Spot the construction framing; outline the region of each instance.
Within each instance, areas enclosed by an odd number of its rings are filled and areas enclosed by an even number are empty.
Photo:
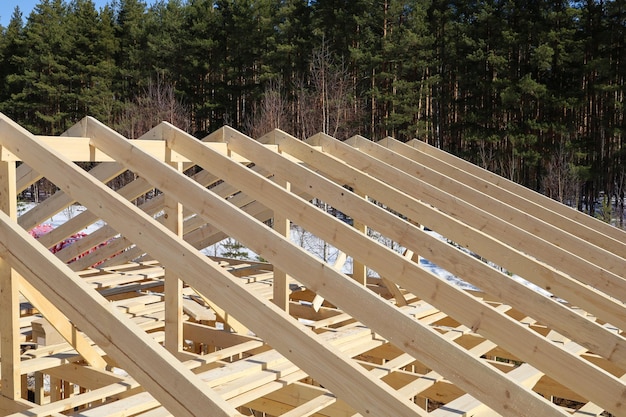
[[[626,416],[626,308],[626,233],[416,140],[405,144],[390,138],[375,142],[357,136],[343,142],[321,133],[303,142],[278,129],[256,140],[226,126],[200,141],[164,121],[138,140],[129,140],[91,117],[85,118],[59,137],[36,137],[0,113],[0,414],[13,417],[44,416],[362,416]],[[17,195],[45,176],[59,191],[31,210],[18,216]],[[261,257],[261,262],[207,256],[202,250],[230,236]],[[290,228],[298,226],[340,252],[331,264],[292,241]],[[28,231],[77,202],[88,209],[37,240]],[[100,228],[54,255],[47,249],[99,220]],[[105,184],[127,170],[137,178],[116,191]],[[425,260],[468,284],[463,287],[425,268]],[[92,162],[88,172],[74,162]]]

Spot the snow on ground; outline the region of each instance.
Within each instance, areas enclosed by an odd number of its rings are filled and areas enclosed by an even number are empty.
[[[336,262],[339,250],[300,228],[293,226],[291,230],[290,241],[318,258],[332,265]],[[465,289],[474,290],[479,290],[472,285],[428,260],[420,257],[420,266],[448,282]],[[87,209],[82,205],[72,205],[51,217],[42,223],[56,228]],[[202,250],[203,253],[209,256],[223,256],[230,248],[234,241],[230,239],[215,244]],[[548,297],[552,294],[519,276],[512,274],[511,278],[523,284]],[[18,215],[22,215],[37,204],[19,202],[18,207]],[[256,261],[263,260],[256,253],[247,248],[242,248],[242,252],[248,253],[245,259]],[[103,226],[106,222],[98,221],[85,228],[82,232],[88,234]],[[348,257],[341,270],[344,273],[352,273],[352,258]],[[379,236],[373,236],[381,243],[390,246],[390,242]],[[433,231],[426,232],[439,239],[445,240],[445,238]],[[405,249],[396,245],[392,249],[400,253]],[[370,276],[378,276],[375,271],[369,270]],[[462,248],[458,248],[470,254],[472,253]],[[495,265],[491,264],[495,268],[499,268]]]
[[[46,220],[42,224],[51,226],[55,228],[63,224],[74,217],[80,214],[81,212],[86,211],[86,207],[79,205],[71,205],[57,214]],[[22,215],[37,205],[36,203],[32,203],[18,202],[18,216]],[[97,221],[81,231],[88,234],[98,229],[106,223],[102,221]]]

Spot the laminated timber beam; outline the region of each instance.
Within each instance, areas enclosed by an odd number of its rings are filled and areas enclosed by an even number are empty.
[[[175,181],[168,176],[164,177],[158,162],[143,154],[134,151],[133,158],[128,158],[130,151],[122,149],[123,144],[112,131],[107,137],[91,134],[95,145],[119,158],[132,170],[136,170],[143,176],[150,179],[160,189],[177,194],[183,204],[206,218],[209,222],[220,225],[226,232],[258,253],[359,320],[365,322],[376,331],[405,348],[413,355],[446,370],[442,372],[496,409],[511,415],[526,415],[530,407],[537,407],[545,415],[562,415],[560,410],[531,392],[514,384],[503,375],[473,358],[464,351],[447,343],[433,330],[425,328],[353,281],[309,255],[220,199],[215,198],[211,193],[185,178]],[[347,234],[356,233],[343,223],[310,206],[301,199],[285,197],[285,190],[228,158],[216,153],[189,135],[172,127],[172,135],[165,135],[169,145],[181,153],[194,156],[194,162],[235,184],[249,195],[256,195],[260,201],[271,201],[274,208],[283,212],[297,223],[307,225],[321,221],[332,225],[331,234],[340,233],[336,224],[345,225]],[[459,378],[456,367],[450,364],[463,362],[465,370],[476,378]],[[352,249],[362,252],[364,257],[377,257],[382,264],[382,257],[359,245]],[[427,351],[438,354],[431,356],[418,346],[417,340],[431,347]],[[375,321],[374,317],[386,317],[384,321]],[[352,234],[351,244],[359,242]],[[516,398],[502,403],[502,398]],[[390,322],[397,324],[392,328],[386,325]],[[375,246],[383,252],[388,248]],[[488,394],[483,383],[489,386]],[[494,393],[494,388],[503,392]],[[398,275],[395,269],[391,275]],[[487,311],[481,306],[480,311]],[[446,357],[443,361],[439,355]]]
[[[139,329],[122,317],[103,299],[84,283],[70,270],[47,250],[33,242],[33,238],[3,213],[0,213],[0,255],[56,305],[79,327],[88,334],[113,358],[133,375],[167,407],[176,415],[185,416],[198,416],[210,409],[214,415],[232,416],[238,414],[197,380],[192,373],[167,355],[157,343]]]
[[[175,140],[182,143],[171,145],[182,153],[195,155],[197,164],[233,181],[246,193],[256,196],[259,201],[273,204],[276,210],[280,209],[296,223],[364,262],[384,276],[396,278],[396,282],[418,295],[474,330],[484,335],[576,391],[592,397],[608,409],[618,410],[626,405],[615,398],[626,398],[626,387],[617,379],[603,370],[564,351],[539,335],[527,329],[505,315],[500,314],[466,293],[428,273],[401,255],[363,236],[344,223],[314,208],[310,205],[271,183],[259,179],[254,174],[194,142],[185,139],[184,135],[177,135]],[[224,137],[234,152],[254,154],[257,161],[270,153],[263,152],[263,146],[229,128],[229,134]],[[311,178],[317,175],[311,171],[303,175],[292,165],[290,178],[294,184],[303,176]],[[457,250],[457,260],[463,266],[476,261],[470,256]],[[536,301],[544,305],[558,307],[554,300],[534,294]],[[262,160],[261,164],[277,169],[280,160],[274,152],[274,161]],[[621,338],[614,338],[608,356],[612,357],[618,349],[614,343],[623,344]],[[423,232],[407,222],[402,233],[408,236],[412,227],[416,233]],[[573,318],[575,314],[564,310],[560,315],[561,320]],[[280,264],[280,259],[269,256],[270,260],[276,265]],[[368,223],[383,215],[381,210],[377,216],[371,215]],[[345,307],[343,309],[358,318],[358,314]],[[606,388],[613,386],[614,392],[607,395]],[[603,328],[597,328],[595,334],[602,335]],[[484,267],[483,263],[475,263],[474,268]],[[594,325],[590,322],[579,322],[586,324],[587,329]],[[341,195],[347,196],[347,191],[336,190]],[[581,380],[579,372],[584,374],[586,380]],[[332,297],[325,297],[340,306]],[[606,331],[605,337],[614,336]],[[374,329],[384,335],[384,330]],[[340,291],[335,291],[335,299]],[[448,245],[442,243],[441,249]],[[592,379],[597,382],[589,384]]]
[[[368,379],[365,372],[348,358],[323,342],[308,329],[296,322],[276,306],[250,294],[216,265],[150,217],[76,167],[68,160],[53,152],[29,133],[4,116],[0,116],[0,126],[6,131],[1,143],[31,165],[41,166],[42,174],[116,228],[125,230],[126,235],[139,241],[152,254],[204,294],[209,294],[219,305],[228,306],[233,315],[264,338],[302,368],[352,403],[355,408],[366,414],[381,415],[387,414],[412,416],[423,414],[418,407],[399,396],[382,382]],[[85,119],[91,131],[92,144],[133,170],[136,161],[143,168],[136,170],[156,184],[171,181],[172,186],[160,188],[180,198],[179,188],[185,189],[191,186],[198,197],[211,194],[201,186],[135,147],[129,141],[92,119]],[[206,410],[231,410],[208,389],[200,390],[192,375],[177,381],[179,388],[168,393],[164,386],[155,386],[151,379],[145,381],[148,390],[168,408],[176,408],[174,415],[205,415]],[[197,398],[186,405],[195,409],[190,411],[184,407],[185,400],[172,398],[173,393],[187,393],[187,389],[181,389],[181,384],[189,386],[189,394]],[[180,202],[197,212],[206,212],[205,203],[197,210],[184,199],[178,198]],[[133,364],[123,364],[143,378],[147,375]],[[562,415],[553,406],[543,403],[555,415]],[[349,382],[359,381],[359,390],[352,389]],[[154,168],[158,168],[160,180],[154,181]],[[145,368],[157,371],[154,364]],[[207,280],[207,274],[214,279]],[[120,357],[123,352],[115,352]]]
[[[626,240],[619,240],[589,232],[589,228],[580,226],[565,217],[551,218],[551,222],[534,216],[522,208],[509,204],[507,198],[508,192],[493,190],[491,195],[470,186],[466,183],[454,179],[425,165],[420,164],[386,148],[362,137],[357,136],[348,141],[362,152],[372,156],[444,191],[475,206],[482,206],[486,212],[520,228],[527,230],[532,230],[535,235],[559,247],[596,265],[600,265],[609,271],[625,279],[623,266],[626,261],[623,255],[626,251]],[[542,213],[548,213],[545,209]]]
[[[47,146],[54,152],[60,153],[73,162],[116,162],[111,158],[99,150],[91,146],[89,138],[81,137],[36,136],[40,141]],[[163,161],[172,162],[190,162],[175,152],[169,154],[163,141],[143,140],[134,140],[136,146],[146,152]],[[15,162],[21,160],[18,156],[3,146],[0,150],[0,161],[11,162]]]
[[[192,286],[224,308],[238,320],[265,339],[269,344],[364,414],[382,415],[389,413],[400,416],[424,415],[423,411],[378,380],[369,379],[365,371],[347,357],[323,342],[307,328],[297,323],[285,312],[274,305],[251,294],[225,272],[186,243],[170,238],[169,232],[151,218],[147,218],[133,207],[124,208],[121,201],[113,196],[108,198],[107,207],[109,211],[124,211],[125,216],[133,224],[132,219],[141,217],[142,228],[126,227],[126,234],[130,236],[135,228],[139,238],[155,234],[153,239],[144,239],[146,250],[161,261],[165,266],[174,268]],[[86,123],[89,135],[94,145],[149,180],[158,188],[173,195],[186,207],[204,217],[210,212],[207,221],[214,223],[213,213],[221,213],[223,218],[230,218],[228,224],[219,223],[228,234],[244,242],[250,238],[240,238],[242,233],[250,234],[249,226],[271,234],[267,238],[279,240],[288,248],[292,245],[285,239],[243,213],[239,216],[244,223],[237,222],[232,215],[239,212],[223,199],[215,197],[210,191],[135,147],[131,143],[93,118],[85,118],[82,123]],[[112,223],[120,217],[101,209],[103,216]],[[308,257],[317,269],[324,266],[317,259]],[[237,230],[234,234],[227,230],[234,226]],[[206,280],[207,273],[214,278],[210,281]],[[409,319],[401,313],[400,317],[403,321]],[[398,311],[392,310],[388,312],[397,315]],[[200,143],[194,137],[188,137],[195,142]],[[212,149],[204,144],[202,149]],[[352,389],[357,382],[359,389]],[[184,265],[178,259],[186,259]],[[257,252],[264,256],[266,251]]]
[[[554,300],[550,300],[479,261],[463,255],[447,244],[405,223],[396,216],[379,208],[372,208],[371,204],[320,178],[298,165],[277,158],[275,154],[266,152],[254,144],[236,144],[237,140],[234,134],[230,145],[240,150],[247,148],[261,164],[271,164],[278,173],[291,172],[292,182],[300,187],[314,190],[320,198],[353,217],[360,218],[378,230],[388,230],[388,237],[418,253],[427,253],[430,260],[463,278],[487,293],[492,294],[524,312],[553,326],[556,330],[581,343],[588,348],[626,369],[626,341],[618,335],[593,323]],[[427,224],[435,230],[471,249],[476,249],[475,245],[481,245],[479,253],[489,253],[494,261],[503,261],[504,266],[515,265],[529,275],[528,280],[541,284],[537,277],[541,277],[550,283],[552,291],[561,297],[575,303],[620,328],[626,328],[626,307],[609,296],[592,290],[577,281],[491,237],[388,185],[394,182],[389,178],[383,181],[372,177],[282,132],[275,131],[272,139],[283,152],[301,160],[313,170],[324,176],[333,177],[336,182],[353,186],[357,184],[366,189],[375,200],[383,202],[396,211]],[[357,152],[347,146],[345,152]]]
[[[405,146],[399,141],[390,138],[381,140],[383,145],[388,147],[398,153],[413,159],[417,155],[413,152],[406,152],[406,146],[416,149],[420,155],[433,157],[428,164],[434,163],[441,167],[434,159],[454,168],[453,174],[459,175],[458,179],[470,185],[475,184],[480,184],[477,188],[489,193],[492,187],[509,191],[509,195],[501,198],[509,203],[534,216],[551,223],[555,222],[568,231],[595,245],[618,254],[615,250],[614,243],[619,242],[624,243],[625,239],[623,231],[584,213],[574,209],[529,189],[505,178],[497,175],[426,143],[415,139],[409,142]],[[476,178],[483,180],[477,183]],[[443,167],[438,169],[443,171]],[[455,177],[450,173],[450,177]]]
[[[21,386],[19,348],[19,333],[20,329],[19,318],[20,314],[18,284],[19,278],[16,272],[5,257],[0,256],[0,306],[2,306],[2,314],[0,314],[0,354],[2,359],[0,363],[0,395],[11,400],[18,400],[21,395]],[[7,219],[17,220],[16,163],[11,161],[0,161],[0,211]]]
[[[578,237],[560,230],[544,221],[534,220],[526,214],[490,197],[478,196],[462,184],[445,177],[431,170],[424,170],[411,161],[396,154],[388,154],[394,161],[394,165],[382,164],[380,159],[368,155],[364,152],[375,147],[391,152],[381,146],[365,140],[358,140],[364,149],[355,149],[322,134],[317,134],[314,139],[314,143],[323,144],[324,150],[341,159],[346,163],[385,182],[412,196],[438,207],[443,211],[467,223],[473,227],[547,263],[551,260],[560,260],[556,267],[573,277],[616,298],[622,302],[626,301],[626,281],[624,277],[624,258],[593,245],[588,244]],[[509,215],[505,221],[494,212],[494,206],[506,212],[513,210],[524,222],[518,221],[516,215]]]

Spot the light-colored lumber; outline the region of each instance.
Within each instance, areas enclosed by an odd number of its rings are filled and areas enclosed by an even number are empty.
[[[179,416],[201,416],[209,409],[216,415],[232,416],[238,414],[220,398],[200,384],[191,373],[170,357],[151,339],[124,319],[55,257],[43,248],[33,246],[28,242],[31,238],[5,215],[1,215],[2,223],[2,242],[12,242],[9,248],[2,243],[2,257],[9,257],[12,266],[39,289],[41,293],[55,303],[61,311],[120,363],[157,398],[161,401],[164,406]],[[107,187],[89,177],[83,171],[61,156],[55,154],[40,143],[29,133],[4,116],[0,114],[0,126],[5,132],[1,143],[31,163],[43,166],[42,173],[75,199],[74,186],[94,189],[90,200],[101,207],[106,205],[107,195],[113,194]],[[36,257],[39,262],[27,262]],[[181,390],[174,390],[173,386],[178,386]],[[122,201],[131,207],[130,203]]]
[[[397,415],[414,415],[420,412],[416,406],[400,399],[391,389],[380,382],[368,379],[362,369],[348,360],[338,352],[322,342],[305,327],[294,322],[288,315],[273,304],[253,296],[225,273],[185,243],[176,241],[167,230],[129,205],[112,196],[108,202],[107,212],[102,213],[111,224],[118,221],[127,223],[126,232],[129,236],[136,231],[138,237],[154,233],[154,239],[147,239],[146,250],[159,257],[165,265],[177,269],[187,282],[203,294],[209,294],[221,306],[228,305],[234,317],[268,341],[274,347],[305,370],[351,402],[355,407],[366,413],[387,413],[391,407]],[[212,207],[208,211],[207,202],[215,199],[211,193],[193,181],[146,154],[133,147],[132,143],[93,119],[87,118],[83,122],[88,124],[93,144],[113,156],[128,167],[148,179],[160,189],[175,196],[180,202],[198,214],[217,213],[232,210],[230,205],[221,198],[211,202]],[[347,389],[346,380],[361,381],[359,390]],[[231,218],[230,223],[241,231],[246,226]],[[334,362],[333,370],[320,362]],[[112,215],[116,210],[124,213],[124,217]],[[256,228],[260,227],[267,231],[266,227],[253,221]],[[142,229],[134,225],[140,217]],[[205,278],[208,273],[214,278],[210,281]],[[238,235],[233,237],[243,241]]]
[[[613,356],[613,345],[624,343],[623,339],[617,338],[587,320],[580,320],[561,306],[550,302],[525,286],[514,282],[481,262],[464,257],[448,245],[420,232],[420,228],[405,224],[398,219],[381,210],[370,209],[353,212],[364,203],[349,194],[341,195],[338,191],[328,190],[329,185],[307,173],[300,167],[288,167],[292,174],[292,181],[300,186],[314,187],[313,181],[318,192],[337,206],[358,216],[368,215],[367,223],[382,228],[395,223],[395,228],[389,228],[392,237],[398,242],[420,253],[430,253],[429,259],[462,277],[488,293],[497,294],[509,303],[557,327],[559,331],[583,343],[591,350],[623,363],[625,362]],[[625,325],[624,305],[613,300],[607,295],[598,293],[543,264],[485,235],[481,232],[424,205],[400,192],[392,190],[381,182],[368,177],[349,167],[341,167],[341,163],[327,156],[309,151],[317,159],[307,158],[307,162],[316,168],[331,167],[340,183],[350,178],[356,178],[362,186],[369,184],[372,190],[376,189],[375,199],[382,201],[395,201],[399,203],[398,209],[411,217],[431,214],[436,226],[446,227],[446,231],[472,237],[472,243],[483,242],[489,246],[491,254],[499,253],[503,257],[524,265],[524,269],[544,276],[551,281],[558,280],[559,286],[554,289],[559,296],[587,307],[606,320],[619,325]],[[307,146],[282,136],[281,146],[300,156],[304,156]],[[357,151],[345,145],[344,152],[348,153]],[[299,170],[304,172],[296,178],[295,174]],[[459,243],[464,244],[467,240],[463,237]],[[411,211],[420,206],[421,210]],[[583,332],[586,327],[590,333]]]
[[[289,313],[289,278],[287,274],[278,268],[275,268],[273,272],[273,302],[282,309]],[[274,230],[282,236],[288,239],[290,238],[290,220],[279,212],[274,212],[273,225]],[[277,180],[279,184],[289,191],[291,187],[290,183],[284,179]]]
[[[91,390],[102,388],[114,384],[122,382],[124,378],[109,371],[88,367],[74,363],[68,364],[46,369],[46,373],[59,379],[66,381],[70,381],[75,384]]]
[[[51,324],[67,342],[71,344],[83,357],[87,362],[96,368],[104,369],[107,364],[100,354],[76,327],[59,311],[57,307],[44,297],[41,294],[33,285],[22,277],[19,277],[20,281],[20,291]]]
[[[173,412],[182,416],[200,416],[205,410],[211,410],[218,415],[237,415],[229,407],[198,382],[194,382],[193,374],[165,354],[158,344],[121,316],[105,301],[96,294],[64,265],[45,249],[29,244],[30,236],[11,221],[6,215],[0,214],[0,234],[2,242],[13,241],[9,248],[2,243],[0,249],[2,256],[10,260],[13,267],[57,305],[64,314],[85,331],[117,361],[129,371]],[[186,387],[182,391],[174,393],[173,386]],[[28,259],[38,258],[36,265],[29,265]]]
[[[183,350],[183,296],[182,292],[183,288],[183,281],[172,271],[166,269],[164,278],[165,322],[165,346],[171,353],[177,354]],[[166,194],[164,200],[163,224],[181,239],[184,234],[183,225],[183,207],[177,200]],[[170,165],[180,173],[183,169],[182,163],[170,163]],[[168,153],[172,152],[171,148],[165,147]]]
[[[62,154],[70,160],[77,162],[115,162],[112,158],[101,151],[91,146],[89,138],[83,137],[67,137],[45,136],[38,136],[39,140],[55,152]],[[174,152],[168,153],[163,142],[137,139],[134,144],[138,147],[163,161],[174,162],[189,162]],[[6,148],[2,148],[0,155],[0,160],[5,161],[20,161],[19,157]]]
[[[372,296],[370,292],[353,288],[338,272],[326,267],[310,256],[306,256],[280,237],[269,239],[267,235],[268,231],[240,214],[237,222],[233,221],[223,226],[233,229],[229,233],[277,266],[284,269],[298,280],[324,296],[357,318],[365,312],[371,317],[385,317],[384,321],[370,321],[371,327],[392,340],[407,340],[402,344],[412,353],[422,358],[424,352],[414,344],[418,334],[422,343],[437,345],[436,351],[442,353],[444,349],[451,358],[457,355],[465,357],[466,366],[477,366],[482,378],[492,377],[499,381],[490,385],[516,391],[520,399],[524,397],[524,410],[530,405],[546,408],[545,413],[561,412],[530,394],[529,398],[524,390],[518,392],[519,387],[511,385],[480,363],[473,363],[473,358],[466,357],[465,353],[442,341],[437,335],[411,321],[405,322],[406,317],[394,308]],[[353,228],[295,197],[288,197],[284,189],[266,181],[238,164],[219,155],[181,131],[175,138],[172,146],[185,155],[192,154],[200,166],[222,175],[228,171],[230,182],[236,181],[239,188],[265,202],[272,201],[273,206],[284,211],[288,217],[329,241],[333,241],[341,236],[349,241],[350,250],[344,251],[359,253],[358,257],[369,262],[374,258],[381,260],[382,251],[376,255],[371,249],[360,247],[359,241]],[[192,210],[206,217],[208,221],[215,222],[219,217],[216,207],[221,201],[212,201],[210,211],[200,207]],[[179,198],[185,200],[186,205],[194,205],[186,196],[196,194],[201,191],[184,190],[181,184]],[[404,262],[392,262],[394,270],[390,275],[398,275],[399,268],[409,278]],[[237,210],[225,205],[223,218],[234,218]],[[455,382],[472,385],[471,377]],[[446,363],[433,357],[438,367],[446,367]],[[390,321],[397,321],[397,328],[385,325]],[[495,400],[492,394],[481,396],[486,400]],[[465,385],[469,391],[477,392],[479,388]],[[320,222],[331,229],[319,230]],[[482,306],[479,317],[489,312]],[[159,181],[159,188],[168,187],[164,181]],[[411,331],[396,331],[406,325]],[[515,412],[515,408],[507,404],[509,413]],[[453,379],[456,371],[450,370],[449,376]],[[359,296],[342,296],[356,292]],[[228,134],[239,135],[234,131],[228,130]],[[413,272],[422,275],[423,270]],[[407,333],[414,337],[407,339]],[[159,178],[151,177],[154,182]],[[308,274],[301,274],[302,269]],[[244,229],[243,222],[247,225]]]
[[[626,392],[622,384],[609,374],[569,355],[535,334],[526,331],[515,322],[508,323],[508,317],[498,314],[467,294],[431,275],[400,255],[383,246],[364,238],[342,222],[310,206],[306,203],[276,187],[258,184],[253,174],[241,169],[239,188],[263,201],[272,201],[275,208],[281,207],[285,214],[321,238],[325,239],[341,249],[366,262],[374,269],[383,275],[395,277],[398,283],[432,303],[451,316],[519,355],[539,368],[554,375],[562,383],[581,389],[587,388],[587,394],[596,398],[605,397],[602,401],[607,408],[620,408],[626,405],[613,400]],[[255,146],[255,141],[247,140],[242,134],[231,130],[226,140],[238,153],[253,152],[258,156],[263,152],[261,145]],[[216,173],[222,165],[231,165],[226,161],[219,161],[219,157],[213,158],[210,151],[203,153],[201,149],[193,149],[199,165],[209,166]],[[614,394],[608,395],[606,390],[592,390],[586,383],[592,378],[598,378],[598,384],[614,386]],[[575,374],[585,368],[587,381],[583,383]],[[235,177],[236,166],[229,166],[231,179]],[[293,167],[291,177],[294,184],[298,175]],[[595,331],[608,337],[613,335],[601,333],[605,330],[600,327]],[[405,230],[411,227],[420,232],[419,228],[406,224]],[[371,216],[366,222],[374,221],[376,216]],[[543,297],[549,304],[555,301]],[[476,267],[485,265],[477,262]],[[509,332],[509,336],[504,336],[504,332]],[[589,321],[588,326],[595,325]],[[519,331],[518,336],[512,335]]]
[[[42,178],[42,175],[38,173],[25,163],[23,163],[17,167],[16,174],[16,189],[17,193],[20,193],[37,181]]]
[[[552,218],[550,222],[532,215],[538,210],[525,211],[523,207],[514,206],[508,203],[504,192],[494,188],[491,194],[484,193],[430,168],[412,161],[384,147],[362,137],[353,137],[351,143],[358,147],[360,151],[371,155],[436,187],[458,198],[476,206],[482,206],[485,211],[518,227],[527,230],[532,230],[535,236],[539,237],[569,252],[624,278],[624,259],[623,254],[626,249],[626,241],[615,240],[607,236],[598,238],[589,232],[581,237],[566,231],[571,222],[563,217]],[[602,241],[602,247],[596,244],[590,245],[587,238],[597,241]],[[579,224],[574,230],[581,232],[585,232],[587,228]],[[548,213],[545,209],[539,213]],[[606,250],[603,246],[612,248]],[[626,233],[622,238],[626,240]]]
[[[595,244],[611,251],[611,240],[606,241],[603,245],[604,238],[600,235],[606,235],[617,241],[624,242],[626,238],[623,230],[611,226],[595,218],[533,191],[527,188],[470,163],[419,140],[412,140],[407,144],[422,152],[455,166],[461,171],[471,174],[499,187],[507,190],[523,199],[534,202],[538,206],[548,212],[541,215],[550,216],[550,211],[560,214],[563,218],[567,218],[588,228],[587,232],[594,234],[598,237],[590,240]],[[572,231],[575,235],[582,236],[582,231],[576,226]],[[520,203],[520,208],[524,210],[530,210],[530,208],[522,204],[519,200],[515,203]],[[551,217],[543,217],[548,221]]]
[[[390,180],[390,165],[382,169],[380,164],[372,164],[370,159],[364,157],[366,151],[375,155],[377,159],[393,164],[393,170],[403,174],[405,184],[399,185],[397,176],[392,180],[398,189],[432,204],[475,227],[498,238],[512,246],[552,265],[581,281],[594,286],[622,301],[626,301],[624,267],[624,258],[594,245],[590,245],[582,239],[542,220],[533,217],[492,197],[474,191],[460,183],[415,163],[363,138],[354,138],[353,143],[357,146],[362,145],[358,152],[346,152],[345,144],[339,144],[335,141],[329,141],[321,135],[316,136],[340,152],[346,162],[384,181]],[[596,275],[587,276],[594,270]]]
[[[0,316],[0,355],[2,359],[0,363],[0,394],[8,399],[17,400],[21,395],[21,386],[19,350],[20,330],[19,316],[20,312],[18,286],[19,278],[6,258],[0,256],[0,305],[2,309]],[[17,219],[16,162],[1,162],[0,164],[0,211],[4,213],[5,217],[13,220]]]

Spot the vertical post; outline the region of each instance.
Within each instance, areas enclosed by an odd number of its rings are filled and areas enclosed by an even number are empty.
[[[274,266],[273,287],[273,302],[284,311],[289,312],[289,277],[285,272],[275,267]],[[281,214],[274,211],[273,227],[275,231],[290,240],[290,220]],[[284,186],[287,191],[291,191],[291,184],[283,179],[278,180],[279,185]]]
[[[42,372],[36,370],[35,375],[35,403],[40,405],[44,404],[45,397],[45,393],[44,376]]]
[[[0,364],[1,382],[1,396],[14,400],[19,399],[21,395],[21,377],[20,373],[19,318],[20,311],[18,291],[18,277],[16,273],[5,260],[0,259],[0,348],[1,360]],[[16,166],[14,161],[8,162],[0,161],[0,209],[9,215],[12,219],[17,220]]]
[[[183,313],[182,296],[183,283],[178,276],[173,274],[166,268],[164,277],[165,281],[164,285],[165,299],[165,348],[174,355],[178,355],[183,350],[183,328],[182,317]],[[164,195],[164,225],[172,231],[182,238],[183,234],[183,206],[177,200],[166,194]],[[172,162],[169,164],[182,173],[183,167],[181,162]],[[169,151],[165,158],[169,159]]]
[[[361,284],[361,285],[366,286],[367,282],[367,269],[366,265],[353,259],[353,269],[352,278]],[[356,221],[355,220],[353,226],[359,231],[367,236],[367,227],[366,225]],[[355,190],[356,193],[360,195],[365,199],[367,199],[367,197],[359,193]]]

